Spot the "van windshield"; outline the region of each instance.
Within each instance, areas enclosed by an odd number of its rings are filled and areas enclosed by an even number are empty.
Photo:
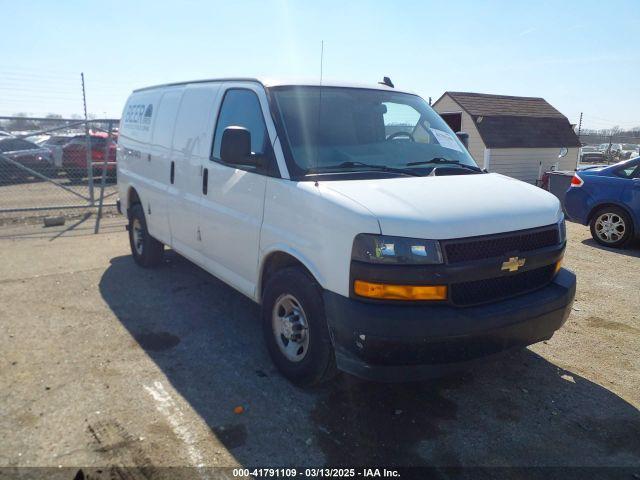
[[[436,167],[447,167],[466,170],[479,169],[463,145],[445,122],[423,99],[414,95],[383,90],[355,88],[304,86],[271,87],[271,89],[294,165],[294,176],[305,176],[368,171],[417,175],[426,175]]]

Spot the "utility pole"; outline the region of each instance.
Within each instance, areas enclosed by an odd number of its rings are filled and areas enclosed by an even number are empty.
[[[578,127],[578,137],[580,137],[581,133],[581,127],[583,119],[583,112],[581,112],[580,115]]]
[[[577,167],[580,162],[581,150],[582,143],[580,138],[581,134],[581,128],[583,117],[583,112],[581,112],[580,115],[578,127],[578,131],[577,133],[580,145],[577,156],[576,169],[577,171]]]
[[[86,98],[85,81],[83,72],[81,72],[82,91],[84,112],[85,126],[86,159],[87,165],[88,185],[89,191],[90,205],[93,206],[95,202],[94,197],[93,171],[92,160],[92,153],[90,140],[88,120]]]

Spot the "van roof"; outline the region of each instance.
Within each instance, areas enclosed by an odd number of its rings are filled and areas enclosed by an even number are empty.
[[[168,83],[136,89],[133,92],[137,92],[166,87],[200,83],[242,81],[259,83],[265,87],[288,86],[313,86],[336,87],[358,88],[384,90],[397,92],[414,94],[413,92],[389,87],[387,85],[374,83],[370,84],[356,83],[323,79],[322,83],[317,79],[281,79],[267,78],[245,77],[230,77],[226,78],[222,78],[204,79],[188,81]]]

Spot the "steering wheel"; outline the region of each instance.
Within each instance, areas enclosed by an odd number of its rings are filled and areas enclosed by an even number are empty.
[[[391,134],[385,139],[388,140],[393,140],[399,137],[403,136],[407,137],[413,142],[415,142],[415,139],[412,133],[404,131],[399,131]]]

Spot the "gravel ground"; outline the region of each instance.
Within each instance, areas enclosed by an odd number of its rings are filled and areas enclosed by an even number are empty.
[[[87,205],[89,192],[87,179],[80,181],[70,181],[65,176],[55,177],[55,182],[75,192],[78,196],[50,182],[32,179],[10,184],[4,182],[0,171],[0,208],[5,209],[49,207],[82,207]],[[110,179],[105,185],[104,198],[105,204],[114,204],[116,196],[116,184]],[[42,214],[42,212],[33,211],[16,213],[12,212],[5,213],[0,211],[0,225],[4,219],[11,218],[28,217]],[[101,179],[95,179],[94,192],[96,204],[100,196]]]
[[[550,340],[483,365],[466,374],[430,382],[392,385],[362,382],[343,374],[330,385],[310,390],[294,388],[276,373],[265,352],[258,322],[258,309],[253,303],[171,251],[163,267],[144,271],[133,264],[121,218],[106,218],[100,235],[93,235],[93,222],[84,222],[67,231],[31,226],[4,226],[0,236],[0,466],[86,466],[101,467],[138,466],[148,478],[155,476],[149,466],[207,465],[211,466],[320,465],[361,464],[459,466],[640,466],[640,247],[617,251],[600,248],[590,238],[587,227],[571,224],[565,265],[578,274],[578,293],[573,313],[563,328]]]

